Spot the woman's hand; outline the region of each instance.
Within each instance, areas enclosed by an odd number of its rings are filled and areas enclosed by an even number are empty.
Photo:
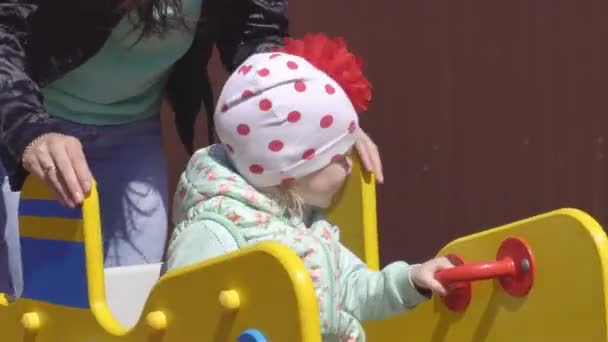
[[[363,165],[367,171],[374,173],[376,179],[379,183],[383,183],[384,179],[382,168],[382,164],[380,158],[379,151],[377,146],[365,132],[360,128],[356,132],[357,137],[356,138],[355,147],[358,153],[361,158]]]
[[[24,168],[28,171],[44,180],[57,197],[62,204],[69,207],[74,207],[80,204],[84,200],[84,196],[90,191],[92,176],[87,164],[80,141],[74,137],[56,133],[47,133],[37,138],[28,145],[23,154],[22,160]]]
[[[454,267],[447,257],[438,257],[421,264],[411,266],[410,275],[413,284],[423,289],[427,289],[442,296],[447,295],[447,290],[440,282],[435,279],[435,274],[439,271]]]

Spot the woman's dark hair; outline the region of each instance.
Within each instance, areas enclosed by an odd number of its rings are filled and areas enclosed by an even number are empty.
[[[169,29],[185,24],[182,13],[181,0],[120,0],[120,10],[126,12],[131,18],[137,29],[141,29],[142,33],[142,37],[154,34],[162,34]]]

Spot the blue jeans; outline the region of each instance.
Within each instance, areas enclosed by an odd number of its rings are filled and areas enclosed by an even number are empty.
[[[161,262],[167,236],[167,204],[168,196],[166,162],[163,154],[160,117],[155,118],[122,125],[104,126],[82,125],[66,121],[61,124],[62,133],[74,136],[80,139],[89,166],[98,185],[104,245],[105,267]],[[4,180],[0,202],[0,292],[19,296],[23,288],[22,279],[17,219],[17,210],[19,193],[9,191],[7,181]],[[5,171],[0,168],[3,177]]]

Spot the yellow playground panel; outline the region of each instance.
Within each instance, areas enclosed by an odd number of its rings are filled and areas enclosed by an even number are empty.
[[[23,297],[12,303],[0,299],[0,340],[37,342],[126,341],[182,342],[187,341],[320,342],[318,311],[312,284],[301,261],[287,247],[274,243],[264,243],[155,278],[130,324],[118,319],[122,309],[111,308],[107,299],[113,296],[113,280],[104,275],[102,264],[102,246],[97,195],[94,189],[80,209],[62,209],[38,180],[29,178],[24,188],[20,205],[20,224],[25,286]],[[434,298],[406,314],[382,322],[366,322],[369,342],[415,341],[419,342],[506,341],[608,341],[606,281],[607,244],[605,232],[591,217],[578,210],[562,209],[456,240],[442,249],[439,254],[462,259],[464,264],[436,276],[452,283],[454,290],[448,298]],[[339,204],[328,215],[342,227],[343,241],[373,268],[378,268],[378,252],[374,181],[357,165]],[[140,273],[125,267],[128,283],[136,284]]]
[[[402,340],[437,342],[442,341],[490,341],[494,342],[559,341],[608,341],[607,316],[608,244],[605,233],[596,221],[583,212],[572,209],[562,209],[456,240],[448,245],[438,254],[443,255],[455,253],[468,262],[496,260],[497,250],[507,238],[516,237],[525,240],[533,254],[535,266],[533,286],[525,297],[516,297],[509,295],[498,281],[481,281],[472,283],[471,302],[463,311],[450,311],[439,298],[421,305],[416,310],[387,321],[369,323],[367,327],[372,341],[394,341],[397,335]]]

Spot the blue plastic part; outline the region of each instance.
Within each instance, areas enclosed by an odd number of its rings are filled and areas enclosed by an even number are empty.
[[[266,338],[262,332],[256,329],[249,329],[245,331],[244,331],[238,338],[237,342],[267,342]]]
[[[24,285],[22,297],[77,308],[89,308],[89,302],[85,258],[84,243],[78,242],[40,239],[25,237],[20,238],[21,245]]]
[[[61,205],[58,201],[54,200],[26,199],[21,199],[19,205],[19,216],[28,216],[51,217],[73,219],[82,219],[82,210],[80,207],[72,208],[68,208]]]

